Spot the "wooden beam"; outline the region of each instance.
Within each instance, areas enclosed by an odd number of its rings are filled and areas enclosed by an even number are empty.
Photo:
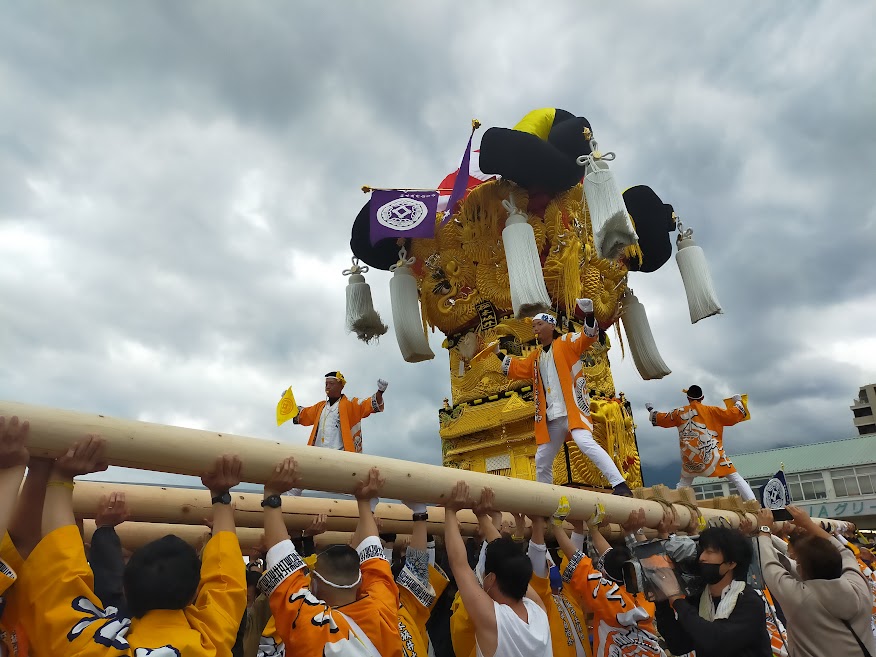
[[[571,504],[571,518],[586,519],[592,516],[598,504],[602,505],[609,520],[616,523],[625,521],[631,511],[643,506],[646,513],[646,525],[654,529],[662,518],[665,509],[660,503],[497,476],[381,457],[284,443],[215,432],[148,423],[5,401],[0,401],[0,415],[17,417],[31,421],[29,448],[35,456],[56,457],[88,433],[99,434],[107,441],[107,459],[112,465],[179,474],[198,475],[209,468],[218,455],[231,453],[240,455],[244,463],[243,476],[247,482],[264,483],[280,460],[294,456],[300,465],[302,488],[350,495],[372,466],[378,467],[386,481],[384,497],[440,504],[446,500],[456,480],[465,479],[476,498],[484,487],[491,487],[495,493],[496,506],[506,511],[551,516],[561,495],[567,496]],[[738,526],[740,515],[732,511],[699,508],[700,514],[706,519],[722,517],[733,526]],[[686,506],[674,504],[681,527],[694,520],[692,511]]]

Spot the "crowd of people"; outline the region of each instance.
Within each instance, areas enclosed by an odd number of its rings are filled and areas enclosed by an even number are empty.
[[[462,480],[446,496],[443,539],[427,536],[428,508],[410,501],[413,531],[405,545],[380,531],[373,509],[385,483],[376,467],[367,472],[357,487],[358,525],[349,543],[315,549],[314,536],[325,528],[322,517],[303,536],[289,537],[282,511],[297,502],[282,495],[299,485],[298,465],[291,457],[278,464],[263,489],[264,545],[244,558],[237,536],[230,490],[240,483],[243,464],[238,456],[221,456],[201,478],[214,502],[210,536],[200,551],[171,534],[126,555],[114,527],[126,518],[125,499],[117,493],[102,500],[90,545],[86,545],[73,513],[74,478],[105,469],[104,444],[98,436],[85,436],[57,459],[31,458],[27,448],[28,422],[0,417],[0,531],[1,655],[27,656],[234,657],[319,656],[445,657],[644,656],[843,656],[876,654],[873,557],[850,530],[832,535],[802,511],[790,506],[794,524],[775,523],[769,510],[761,510],[756,523],[708,527],[697,536],[694,527],[678,528],[675,512],[667,508],[656,537],[668,558],[664,565],[649,571],[645,588],[629,580],[629,568],[642,546],[655,544],[645,536],[645,509],[634,510],[622,525],[624,539],[610,545],[598,523],[566,522],[572,508],[563,496],[552,517],[518,517],[512,528],[505,526],[489,487],[474,494]],[[463,538],[458,513],[470,508],[478,519],[479,538]]]

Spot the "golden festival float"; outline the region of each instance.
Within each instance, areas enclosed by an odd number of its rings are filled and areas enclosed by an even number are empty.
[[[701,248],[694,243],[691,229],[683,229],[671,205],[665,203],[648,186],[636,185],[621,193],[609,165],[616,154],[600,150],[590,121],[560,109],[538,109],[527,114],[513,129],[492,127],[484,132],[479,151],[471,152],[471,138],[458,171],[446,177],[437,190],[363,189],[372,195],[353,223],[351,245],[354,256],[347,287],[347,327],[366,343],[388,331],[374,308],[364,274],[371,268],[391,271],[392,324],[403,358],[412,363],[434,358],[426,334],[440,330],[448,357],[451,396],[438,413],[444,466],[535,480],[534,400],[531,383],[506,379],[491,349],[497,341],[504,352],[520,356],[538,348],[529,319],[536,311],[556,314],[560,332],[577,331],[582,326],[574,311],[576,298],[592,298],[601,338],[581,357],[588,390],[581,391],[592,416],[595,440],[606,449],[632,488],[643,486],[633,413],[612,374],[609,350],[613,343],[633,359],[642,379],[660,379],[671,372],[657,350],[644,307],[631,288],[631,272],[642,276],[660,268],[672,255],[671,233],[677,230],[677,261],[688,299],[692,323],[721,311]],[[597,488],[609,487],[601,473],[569,439],[553,466],[555,484]]]

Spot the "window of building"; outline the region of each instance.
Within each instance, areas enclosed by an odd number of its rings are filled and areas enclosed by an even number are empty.
[[[721,483],[710,483],[704,484],[695,487],[695,493],[696,499],[701,500],[711,499],[724,496],[724,485]]]
[[[812,472],[810,473],[790,474],[786,475],[790,495],[793,501],[798,501],[822,499],[826,499],[827,495],[824,480],[821,472]]]
[[[511,463],[509,454],[499,454],[501,455],[490,456],[485,459],[485,469],[490,474],[501,476],[511,476]]]
[[[868,395],[866,389],[863,388],[859,390],[859,401],[865,403],[869,403]]]
[[[871,407],[867,406],[862,408],[853,409],[853,414],[856,418],[869,416],[873,416],[873,411]]]
[[[866,435],[876,433],[876,424],[869,424],[858,427],[859,435]]]
[[[854,468],[843,468],[830,471],[830,475],[832,480],[835,493],[837,497],[846,497],[860,495],[860,489]]]
[[[760,477],[758,478],[752,478],[747,480],[750,486],[756,495],[758,494],[758,489],[765,485],[771,477]]]

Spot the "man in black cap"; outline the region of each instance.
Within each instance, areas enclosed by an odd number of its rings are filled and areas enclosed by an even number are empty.
[[[667,428],[674,427],[678,429],[682,461],[682,473],[677,487],[690,486],[696,477],[727,478],[744,500],[755,499],[752,490],[724,452],[722,441],[723,428],[745,420],[749,416],[740,395],[732,395],[733,404],[726,408],[705,405],[703,392],[697,384],[683,391],[687,394],[688,404],[667,413],[656,412],[651,403],[646,403],[652,425]]]

